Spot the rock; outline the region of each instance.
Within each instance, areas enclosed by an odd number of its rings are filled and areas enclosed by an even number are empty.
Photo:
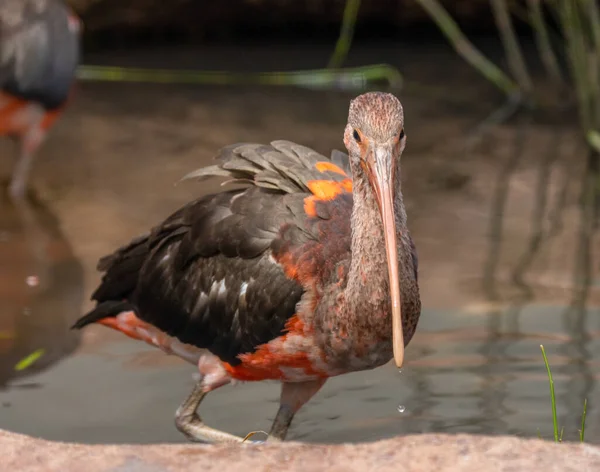
[[[502,436],[488,436],[428,434],[401,437],[369,443],[334,445],[315,445],[289,442],[284,444],[227,446],[214,446],[190,444],[126,445],[87,445],[46,441],[22,435],[0,431],[0,455],[3,469],[24,472],[84,471],[92,472],[172,472],[188,470],[241,472],[280,471],[309,471],[326,470],[330,472],[375,471],[405,471],[468,472],[549,471],[574,472],[600,470],[600,448],[587,445],[564,443],[560,445],[542,440]]]

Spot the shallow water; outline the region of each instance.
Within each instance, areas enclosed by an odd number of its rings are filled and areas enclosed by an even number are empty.
[[[584,397],[588,399],[587,441],[600,443],[599,411],[600,312],[596,280],[586,267],[598,267],[592,252],[599,242],[582,231],[585,209],[580,206],[582,155],[574,129],[524,121],[491,129],[468,153],[465,146],[470,130],[494,108],[495,95],[444,53],[434,63],[448,66],[447,86],[473,101],[453,102],[425,92],[439,80],[431,65],[418,65],[407,52],[403,56],[407,78],[418,78],[424,88],[401,93],[406,112],[408,144],[404,159],[404,190],[410,226],[419,251],[423,313],[401,374],[390,364],[376,370],[333,378],[296,417],[288,438],[316,442],[368,441],[400,434],[426,432],[462,432],[552,437],[552,421],[548,383],[540,349],[543,343],[553,368],[560,422],[567,440],[577,440]],[[42,203],[19,209],[4,201],[0,215],[0,427],[52,439],[102,443],[184,441],[173,425],[173,413],[192,386],[193,367],[98,325],[77,333],[67,327],[91,305],[87,300],[97,281],[96,260],[143,231],[198,194],[217,188],[216,184],[172,184],[188,171],[206,164],[218,147],[237,141],[291,139],[327,152],[333,147],[339,148],[349,94],[279,89],[84,84],[75,103],[53,132],[35,167],[34,184]],[[208,396],[201,409],[208,424],[241,435],[253,430],[267,430],[277,408],[279,390],[275,383],[230,385]],[[20,360],[39,349],[42,356],[22,372],[13,369]],[[27,282],[32,274],[40,278],[32,288]],[[2,156],[12,149],[2,142]]]
[[[539,430],[545,437],[551,437],[552,425],[547,381],[538,344],[543,343],[553,363],[560,423],[565,426],[565,438],[576,440],[583,397],[589,398],[587,439],[598,443],[599,435],[593,407],[599,392],[596,383],[600,345],[599,322],[590,326],[597,333],[584,343],[575,343],[563,334],[564,312],[554,307],[531,306],[520,313],[521,330],[489,328],[509,312],[471,315],[425,310],[419,337],[411,347],[406,366],[400,374],[391,364],[370,372],[352,374],[330,380],[319,394],[298,414],[289,438],[318,442],[367,441],[399,434],[427,432],[460,432],[536,436]],[[175,442],[183,440],[171,422],[174,410],[191,388],[191,367],[178,363],[166,364],[149,353],[151,349],[135,342],[115,341],[92,353],[81,353],[67,358],[49,370],[14,382],[8,391],[2,393],[2,427],[53,439],[89,442]],[[241,435],[250,431],[268,429],[277,407],[278,387],[272,383],[228,386],[209,396],[201,408],[208,423]],[[26,383],[40,385],[35,389],[19,388]],[[588,317],[600,319],[598,311],[590,311]],[[546,321],[544,328],[537,327],[540,316]],[[398,404],[406,407],[403,413],[397,412]]]

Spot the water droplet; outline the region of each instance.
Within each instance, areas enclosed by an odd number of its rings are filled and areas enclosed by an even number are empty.
[[[33,276],[28,276],[26,279],[26,284],[31,287],[35,287],[39,285],[39,277],[35,275],[31,275]]]
[[[404,407],[406,406],[400,405],[397,408],[398,412],[400,413],[404,413],[406,408]]]
[[[402,374],[402,369],[398,369],[398,373],[401,374]]]

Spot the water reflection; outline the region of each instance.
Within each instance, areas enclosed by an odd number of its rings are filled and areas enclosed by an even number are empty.
[[[481,118],[450,110],[426,97],[402,96],[411,121],[410,142],[404,162],[406,200],[412,232],[419,247],[424,308],[419,328],[407,352],[407,363],[401,374],[391,366],[332,379],[294,420],[289,439],[332,442],[373,440],[400,434],[430,432],[467,432],[551,437],[552,420],[547,379],[539,345],[544,344],[554,372],[560,422],[568,439],[576,439],[584,398],[589,399],[587,441],[599,443],[600,312],[593,274],[596,236],[591,234],[594,211],[587,198],[586,161],[572,129],[542,124],[526,115],[509,124],[486,131],[485,138],[465,156],[463,131]],[[95,261],[208,188],[171,185],[190,169],[209,163],[216,148],[234,141],[266,142],[278,138],[292,138],[322,150],[340,146],[340,128],[349,97],[280,90],[269,92],[236,89],[216,90],[144,87],[109,89],[104,86],[82,95],[73,112],[84,123],[78,133],[64,134],[64,150],[45,171],[61,178],[86,157],[92,171],[72,177],[77,184],[51,203],[85,264],[86,276],[96,281]],[[12,261],[10,272],[0,267],[2,299],[1,331],[15,334],[10,340],[0,340],[3,384],[25,385],[13,368],[21,358],[42,347],[48,352],[27,372],[29,386],[43,385],[43,389],[11,389],[0,392],[0,426],[52,439],[88,442],[134,442],[185,441],[172,424],[173,413],[192,385],[192,367],[101,327],[89,329],[92,342],[44,372],[35,370],[46,361],[57,360],[77,347],[78,333],[67,329],[80,310],[83,273],[48,211],[36,204],[32,212],[18,211],[3,201],[0,223],[6,234],[20,235],[0,242],[1,260]],[[249,384],[224,388],[206,398],[205,421],[238,435],[268,428],[277,408],[279,389],[274,383]],[[33,273],[42,274],[39,287],[27,287],[26,278]],[[43,230],[25,231],[33,214]],[[29,317],[21,315],[27,305],[32,309]],[[459,185],[447,185],[459,175]],[[55,248],[35,252],[34,247]]]
[[[83,269],[73,254],[70,245],[61,232],[56,218],[31,194],[27,200],[17,201],[10,200],[3,190],[0,203],[0,389],[36,387],[36,383],[28,383],[25,379],[54,365],[75,350],[79,343],[79,333],[68,330],[71,321],[79,314],[83,293]],[[26,361],[22,366],[27,368],[16,368],[17,364],[33,353],[37,359],[29,365]]]
[[[521,333],[521,318],[524,310],[529,309],[526,304],[535,298],[535,290],[527,281],[527,273],[544,247],[565,230],[564,215],[567,204],[569,186],[580,179],[575,172],[577,166],[559,162],[564,135],[557,129],[540,148],[530,221],[530,233],[524,248],[510,270],[510,283],[520,291],[511,297],[505,310],[490,310],[486,316],[488,339],[480,351],[490,365],[510,358],[506,348],[510,345],[502,341],[508,333],[517,338]],[[566,338],[555,350],[566,360],[566,365],[558,366],[557,373],[568,375],[570,388],[567,393],[560,397],[560,402],[567,406],[569,414],[562,417],[569,429],[579,428],[584,399],[591,399],[595,386],[594,373],[590,366],[592,356],[588,345],[596,340],[597,336],[591,333],[587,318],[590,312],[586,306],[592,280],[592,246],[597,214],[597,190],[598,167],[593,160],[596,156],[592,153],[587,165],[581,171],[581,183],[575,186],[580,193],[577,235],[575,247],[564,247],[575,261],[572,282],[567,292],[571,293],[569,306],[561,312],[561,327]],[[524,144],[531,127],[532,118],[529,114],[519,117],[515,126],[514,139],[509,157],[503,165],[498,177],[490,211],[489,250],[482,277],[482,289],[490,301],[501,300],[497,288],[497,271],[501,263],[501,247],[503,243],[505,211],[511,180],[519,165],[532,157],[527,155]],[[507,396],[506,386],[519,377],[514,373],[504,373],[500,383],[491,374],[486,380],[492,384],[482,398],[482,408],[488,418],[498,417],[498,411],[508,415],[518,413],[503,406]],[[560,177],[554,205],[549,204],[550,176],[558,171]],[[582,144],[570,161],[577,161],[577,156],[588,152]],[[503,424],[495,424],[494,430],[504,430]],[[576,228],[566,227],[567,231],[572,232]],[[542,319],[547,323],[549,314]],[[503,334],[502,323],[506,328]]]

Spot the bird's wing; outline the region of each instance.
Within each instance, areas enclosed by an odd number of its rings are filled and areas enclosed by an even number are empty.
[[[270,145],[244,144],[225,147],[217,157],[218,164],[192,173],[197,178],[225,175],[237,183],[246,183],[248,187],[206,196],[186,205],[148,233],[100,261],[99,269],[106,273],[92,298],[98,302],[96,309],[76,323],[79,327],[127,309],[133,309],[138,317],[186,343],[208,349],[225,361],[235,365],[239,354],[250,352],[284,333],[288,320],[298,311],[296,306],[307,289],[317,290],[333,272],[335,262],[350,249],[349,221],[352,204],[350,179],[346,173],[347,156],[335,152],[336,163],[308,148],[290,142],[276,141]]]
[[[74,80],[80,56],[80,34],[79,21],[71,10],[60,0],[0,0],[0,87],[4,92],[19,98],[38,102],[48,109],[53,109],[62,105],[67,99]]]
[[[190,179],[195,178],[200,180],[210,177],[220,176],[231,177],[230,183],[250,183],[259,187],[287,193],[310,192],[309,183],[316,180],[329,180],[333,182],[342,182],[350,178],[349,159],[347,155],[337,150],[332,151],[330,159],[312,149],[289,141],[279,140],[272,142],[268,145],[248,143],[234,144],[223,148],[217,156],[217,164],[199,169],[186,175],[183,179]]]

